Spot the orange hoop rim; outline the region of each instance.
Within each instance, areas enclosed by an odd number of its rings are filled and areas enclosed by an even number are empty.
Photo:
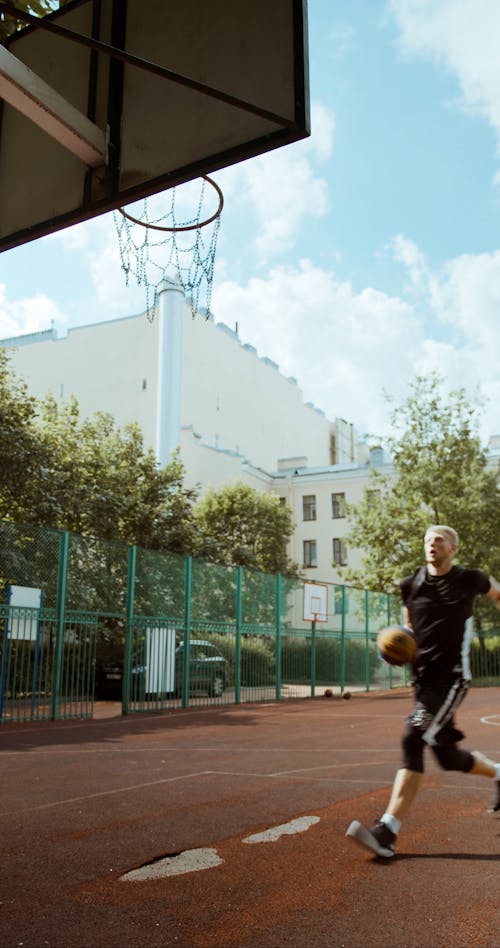
[[[215,190],[218,196],[219,204],[214,214],[204,220],[194,224],[169,227],[145,222],[135,217],[121,207],[116,208],[121,215],[133,223],[145,228],[163,232],[177,233],[197,230],[210,224],[220,216],[224,205],[224,197],[221,189],[217,183],[209,176],[204,175],[200,178],[211,185]]]

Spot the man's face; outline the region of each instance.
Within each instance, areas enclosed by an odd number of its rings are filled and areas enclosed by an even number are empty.
[[[452,560],[457,548],[450,537],[446,533],[442,533],[437,531],[428,531],[425,536],[424,543],[425,555],[427,563],[432,564],[438,567]]]

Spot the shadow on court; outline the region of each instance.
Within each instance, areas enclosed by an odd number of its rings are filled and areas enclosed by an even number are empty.
[[[497,864],[500,860],[500,819],[485,813],[492,787],[482,778],[438,771],[429,757],[427,779],[401,834],[397,857],[385,862],[367,855],[343,835],[352,817],[369,823],[383,811],[395,768],[399,767],[399,732],[411,700],[408,692],[353,696],[351,701],[325,699],[175,712],[171,714],[7,726],[0,731],[2,776],[0,807],[2,878],[0,941],[2,948],[17,946],[64,948],[212,948],[411,946],[418,948],[475,945],[498,948],[500,925]],[[500,716],[494,714],[498,689],[471,690],[458,718],[468,745],[500,758]],[[158,878],[126,882],[122,877],[132,869],[157,866]],[[210,868],[199,868],[209,852]]]

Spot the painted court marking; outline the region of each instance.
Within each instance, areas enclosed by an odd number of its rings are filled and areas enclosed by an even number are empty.
[[[206,870],[221,865],[224,861],[218,854],[216,849],[208,847],[188,850],[172,856],[163,858],[130,871],[120,877],[120,881],[133,882],[148,881]],[[304,832],[321,820],[319,816],[304,816],[242,839],[242,843],[255,844],[273,842],[285,835],[293,835]]]
[[[215,848],[199,848],[186,851],[172,857],[165,857],[156,862],[131,870],[120,877],[120,881],[148,881],[171,876],[176,876],[196,871],[200,871],[215,867],[223,863]]]
[[[490,715],[480,718],[480,722],[487,725],[496,726],[500,726],[500,715],[495,713],[494,715]]]
[[[313,825],[319,822],[320,818],[316,816],[308,816],[294,819],[288,823],[273,827],[265,831],[243,838],[242,843],[251,844],[269,842],[273,842],[285,835],[293,835],[307,831]]]

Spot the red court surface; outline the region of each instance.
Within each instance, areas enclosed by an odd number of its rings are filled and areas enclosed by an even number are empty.
[[[438,771],[429,757],[427,779],[400,836],[397,856],[391,861],[375,860],[343,835],[353,817],[369,823],[385,808],[394,771],[399,765],[399,732],[410,703],[409,692],[355,696],[349,701],[338,698],[184,711],[158,716],[100,717],[93,721],[7,725],[0,730],[2,776],[0,802],[1,855],[0,944],[4,948],[137,948],[275,948],[401,946],[423,947],[500,946],[500,817],[486,814],[493,784],[482,778]],[[458,718],[467,735],[466,745],[500,760],[499,689],[471,690]],[[171,868],[181,864],[187,851],[209,847],[218,864],[209,868],[142,881],[124,881],[121,875],[167,856]],[[273,829],[274,833],[248,844],[244,838]],[[275,829],[303,817],[316,819],[292,824],[286,834]]]

